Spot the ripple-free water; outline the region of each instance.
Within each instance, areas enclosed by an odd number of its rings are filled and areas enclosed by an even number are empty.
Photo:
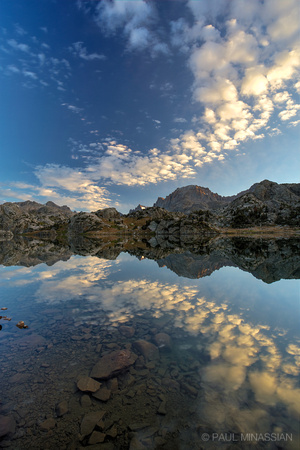
[[[43,264],[32,267],[2,266],[0,272],[0,307],[7,307],[0,314],[12,320],[1,319],[0,341],[1,345],[0,364],[0,415],[14,418],[16,430],[0,438],[0,447],[16,449],[75,449],[79,448],[116,449],[137,448],[164,449],[241,448],[298,448],[300,391],[299,386],[300,355],[299,334],[299,280],[281,280],[269,285],[236,267],[224,267],[209,276],[197,279],[179,277],[164,266],[159,268],[154,260],[140,259],[123,253],[115,260],[107,260],[92,256],[72,256],[68,261],[59,261],[51,266]],[[138,358],[135,364],[110,380],[99,380],[110,392],[108,401],[97,400],[91,393],[78,391],[76,384],[80,377],[89,375],[92,368],[103,355],[125,348],[137,354]],[[134,347],[134,341],[144,340],[154,343],[158,333],[166,333],[172,344],[159,347],[159,359],[146,359]],[[105,411],[104,416],[87,435],[83,434],[81,426],[84,417],[95,411]],[[62,402],[67,405],[67,411],[60,415],[56,406]],[[18,329],[15,324],[22,319],[29,329]],[[130,333],[121,332],[123,324],[130,327]]]

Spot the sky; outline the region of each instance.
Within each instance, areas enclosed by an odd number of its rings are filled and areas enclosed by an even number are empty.
[[[67,204],[72,210],[93,211],[112,206],[125,213],[139,204],[152,206],[158,196],[165,197],[179,187],[190,185],[204,186],[221,195],[233,195],[264,179],[282,183],[299,182],[300,76],[300,8],[297,0],[5,0],[0,0],[0,202],[33,200],[42,203],[53,201],[59,205]]]

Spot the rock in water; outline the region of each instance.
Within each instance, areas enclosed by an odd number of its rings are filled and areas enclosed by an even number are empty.
[[[159,348],[165,348],[170,350],[172,348],[172,344],[170,336],[167,334],[162,332],[160,333],[159,333],[154,336],[154,340],[156,344]]]
[[[95,398],[104,402],[105,402],[110,399],[111,394],[111,390],[110,390],[105,387],[101,387],[98,391],[92,394],[94,398]]]
[[[13,417],[8,416],[0,415],[0,437],[4,436],[10,433],[14,433],[15,431],[16,424],[14,419],[13,418]]]
[[[68,402],[66,401],[62,401],[56,405],[56,413],[58,417],[60,417],[64,415],[68,412]]]
[[[135,333],[135,331],[134,327],[124,325],[119,327],[119,330],[121,334],[128,338],[132,337]]]
[[[82,377],[78,380],[77,385],[78,389],[82,391],[83,392],[96,392],[100,388],[101,384],[95,380],[87,376],[83,377]]]
[[[44,431],[48,431],[54,428],[55,428],[56,424],[56,420],[55,422],[54,418],[49,418],[40,424],[40,428]]]
[[[117,350],[103,356],[99,361],[93,368],[90,375],[91,377],[99,379],[107,379],[111,378],[117,374],[117,373],[122,371],[134,364],[137,358],[135,354],[126,349],[124,350]]]
[[[97,431],[93,431],[93,432],[90,438],[89,439],[88,443],[91,445],[101,443],[103,442],[106,436],[104,433]]]
[[[91,434],[94,429],[97,423],[102,419],[105,414],[105,411],[95,411],[97,412],[92,412],[85,415],[82,420],[81,425],[81,434],[85,436]]]
[[[143,355],[146,360],[154,360],[159,358],[159,351],[157,347],[153,344],[145,340],[140,340],[135,342],[134,343],[133,345],[135,349],[136,349]]]

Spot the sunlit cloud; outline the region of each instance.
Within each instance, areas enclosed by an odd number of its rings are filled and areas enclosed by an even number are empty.
[[[109,206],[110,202],[109,193],[106,188],[98,186],[93,180],[89,178],[87,173],[80,170],[54,164],[49,164],[45,166],[38,166],[35,171],[35,175],[39,179],[41,186],[36,188],[37,192],[36,195],[54,199],[60,203],[66,204],[73,209],[80,210],[97,210]]]
[[[296,0],[291,0],[285,3],[275,0],[262,3],[258,1],[249,2],[241,1],[223,2],[187,2],[194,16],[194,24],[190,25],[182,19],[172,23],[172,43],[188,55],[189,66],[194,76],[193,95],[195,101],[206,108],[202,117],[202,128],[200,122],[197,134],[216,150],[236,150],[240,144],[249,140],[262,139],[265,134],[265,128],[271,120],[275,120],[273,99],[276,94],[280,95],[282,90],[289,91],[288,96],[293,90],[292,82],[297,79],[300,63],[299,42],[298,38],[299,26],[297,19],[298,5]],[[277,114],[281,121],[288,122],[298,113],[299,106],[291,103],[289,107]],[[220,15],[226,18],[225,30],[219,20]],[[198,133],[204,131],[204,137]]]

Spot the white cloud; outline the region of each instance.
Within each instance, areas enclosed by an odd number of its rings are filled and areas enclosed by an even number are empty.
[[[142,0],[137,0],[133,1],[127,0],[121,1],[111,0],[103,0],[96,6],[96,22],[107,35],[112,34],[121,29],[127,41],[127,48],[130,50],[144,50],[148,47],[153,57],[159,54],[167,54],[169,51],[168,46],[165,42],[161,42],[155,29],[152,25],[156,16],[156,12],[153,3]]]
[[[36,188],[38,196],[43,196],[49,198],[60,199],[60,203],[66,204],[73,209],[82,209],[93,210],[103,208],[109,206],[111,202],[107,189],[103,187],[99,187],[88,175],[89,175],[86,171],[55,164],[48,164],[44,166],[38,166],[35,170],[35,174],[42,186]]]
[[[30,51],[30,47],[26,44],[22,43],[18,43],[15,39],[9,39],[7,42],[13,49],[23,51],[21,52],[29,53]]]
[[[151,38],[150,32],[144,27],[140,27],[138,28],[132,29],[129,36],[129,46],[133,49],[141,49],[145,48],[149,45]]]
[[[76,106],[75,105],[71,105],[66,103],[62,103],[62,106],[64,106],[73,113],[76,114],[80,114],[80,113],[83,109]]]
[[[30,78],[34,80],[38,79],[37,75],[33,72],[27,70],[23,70],[22,72],[26,78],[27,77]]]
[[[20,70],[14,65],[9,65],[7,68],[7,70],[13,73],[20,73]]]
[[[242,82],[241,91],[242,94],[248,96],[260,96],[268,91],[268,80],[266,76],[261,72],[265,72],[263,67],[256,67],[254,68],[250,68],[246,69],[244,78]]]
[[[106,59],[105,55],[96,53],[88,53],[86,47],[83,46],[83,42],[76,42],[75,44],[74,42],[70,48],[70,50],[74,55],[79,57],[87,61],[97,60],[101,60]]]
[[[289,90],[292,82],[297,79],[300,65],[300,48],[297,36],[299,32],[299,22],[297,25],[298,6],[296,0],[289,0],[285,2],[278,0],[269,0],[262,2],[255,0],[249,2],[244,0],[195,2],[191,0],[187,3],[194,16],[194,22],[190,25],[183,19],[171,23],[172,43],[188,54],[188,65],[194,76],[192,91],[194,100],[205,108],[201,118],[194,122],[196,135],[216,151],[235,149],[243,142],[249,139],[261,139],[264,135],[264,128],[269,126],[270,119],[276,120],[273,101],[279,106],[284,104],[280,99],[280,90]],[[299,108],[290,100],[285,109],[278,113],[279,119],[288,123],[297,113]],[[296,82],[295,89],[300,89]],[[291,27],[287,26],[291,21]]]
[[[175,117],[174,122],[179,123],[185,123],[188,121],[184,118],[180,117],[177,118],[176,119]]]

